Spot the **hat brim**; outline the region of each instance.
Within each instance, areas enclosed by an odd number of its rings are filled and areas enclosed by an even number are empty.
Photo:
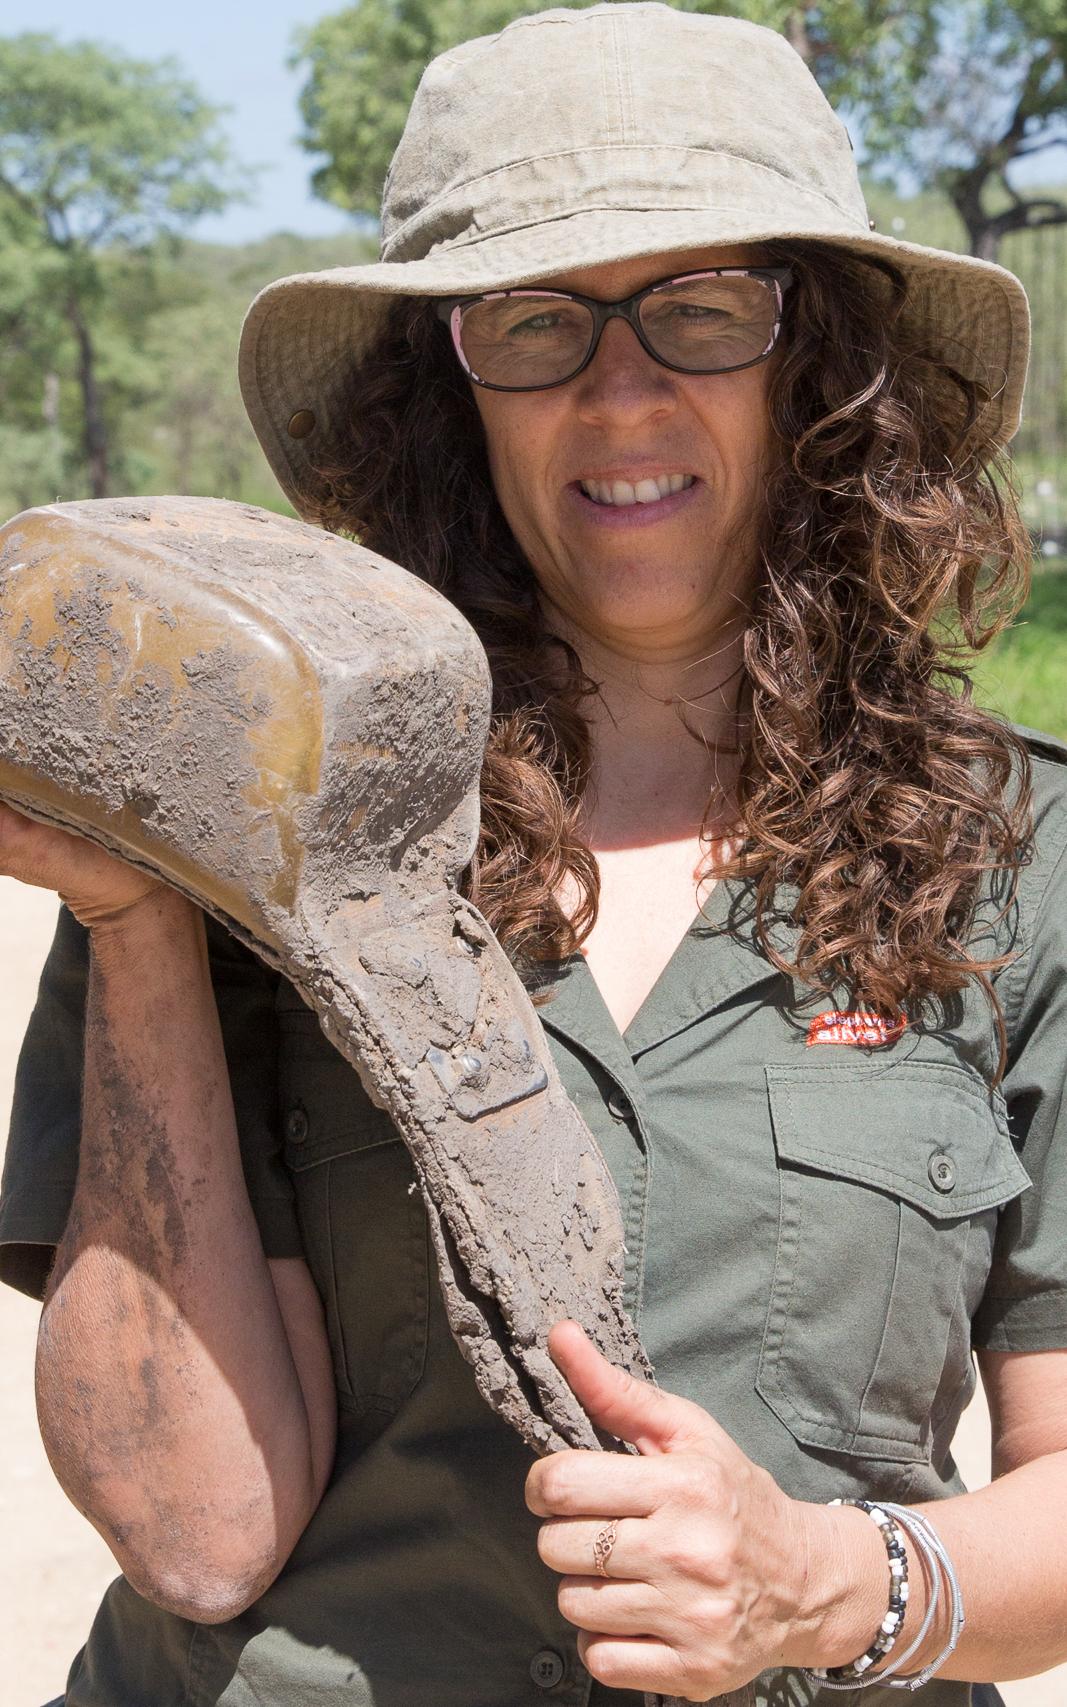
[[[685,210],[588,209],[522,229],[497,232],[476,241],[440,247],[421,260],[385,261],[282,278],[265,287],[251,304],[241,332],[239,378],[247,413],[272,470],[299,515],[319,519],[329,492],[315,467],[342,455],[344,425],[359,367],[379,337],[390,306],[397,297],[463,294],[522,284],[603,263],[704,247],[762,243],[815,242],[860,256],[886,258],[906,276],[909,288],[905,319],[922,344],[979,387],[984,398],[980,428],[997,447],[1007,444],[1019,425],[1029,351],[1029,312],[1025,291],[1016,276],[989,261],[905,242],[882,233],[845,229],[839,214],[820,222],[805,209],[793,230],[741,209],[708,207]],[[309,416],[314,425],[300,438],[289,432],[290,421],[307,429]]]

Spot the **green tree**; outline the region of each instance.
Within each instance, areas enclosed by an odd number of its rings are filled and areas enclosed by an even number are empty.
[[[0,379],[6,393],[25,389],[28,374],[40,361],[43,348],[68,360],[76,380],[81,443],[90,491],[99,498],[109,491],[112,429],[108,392],[122,393],[117,367],[135,358],[112,328],[107,358],[100,350],[116,263],[135,267],[141,296],[150,291],[157,251],[199,215],[220,209],[244,192],[218,126],[218,110],[205,103],[172,60],[146,64],[89,41],[66,45],[44,34],[0,38],[0,235],[8,252],[0,272],[0,332],[6,336]],[[58,425],[53,362],[43,369],[41,454],[55,444]]]
[[[1054,151],[1067,143],[1067,9],[1061,0],[957,0],[940,6],[926,1],[930,24],[920,52],[912,41],[909,51],[873,69],[859,100],[867,148],[882,179],[899,183],[906,176],[919,187],[938,190],[950,200],[966,230],[971,253],[995,261],[1001,241],[1011,233],[1067,223],[1067,195],[1024,186],[1018,167],[1035,156],[1045,156],[1053,179]]]
[[[543,0],[359,0],[358,4],[324,17],[314,25],[295,31],[291,66],[307,66],[308,76],[300,97],[304,148],[326,158],[312,171],[312,187],[320,198],[353,213],[377,217],[384,178],[422,70],[433,56],[462,40],[498,30],[515,17],[543,9]]]
[[[236,356],[242,319],[256,291],[276,277],[334,266],[352,265],[372,259],[373,243],[355,233],[311,240],[281,233],[248,245],[207,244],[187,239],[176,256],[160,263],[151,312],[137,322],[136,354],[142,370],[122,377],[133,388],[125,414],[129,443],[123,473],[127,491],[168,491],[222,497],[288,509],[247,421],[238,384]],[[118,280],[109,286],[109,301],[115,326],[139,312],[136,298]]]
[[[60,385],[56,354],[63,342],[64,327],[55,307],[56,292],[52,258],[46,246],[18,222],[4,216],[0,209],[0,466],[4,499],[22,509],[42,492],[57,493],[61,485],[64,443],[60,414]]]
[[[863,141],[863,164],[890,185],[937,190],[952,200],[975,252],[994,259],[1000,239],[1010,231],[1067,221],[1067,203],[1048,193],[1026,194],[1013,170],[1017,162],[1067,140],[1067,8],[1062,0],[832,0],[808,7],[783,0],[675,0],[681,10],[742,16],[785,33]],[[304,147],[322,158],[311,179],[317,195],[356,214],[376,215],[385,173],[421,72],[429,58],[458,41],[495,30],[514,17],[541,9],[541,0],[361,0],[297,34],[292,63],[307,70],[301,101]]]

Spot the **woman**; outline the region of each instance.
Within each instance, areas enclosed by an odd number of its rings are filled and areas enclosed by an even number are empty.
[[[569,1453],[535,1463],[482,1402],[447,1332],[405,1151],[293,992],[173,893],[82,845],[0,813],[3,869],[59,888],[93,941],[87,998],[84,931],[65,915],[22,1060],[4,1208],[7,1278],[45,1296],[38,1369],[41,1427],[61,1481],[108,1539],[122,1568],[67,1683],[67,1707],[152,1703],[476,1707],[713,1697],[756,1678],[759,1707],[888,1691],[933,1666],[930,1707],[996,1701],[982,1679],[1027,1675],[1067,1658],[1067,1591],[1058,1564],[1067,1505],[1067,1263],[1056,1217],[1067,1190],[1067,1135],[1061,1123],[1066,947],[1058,859],[1067,840],[1067,753],[973,709],[943,618],[981,645],[1024,595],[1026,539],[993,459],[1016,425],[1025,363],[1025,299],[1000,269],[883,239],[869,229],[845,133],[784,41],[752,26],[642,4],[542,14],[442,57],[427,71],[387,184],[380,265],[281,282],[256,301],[243,334],[242,379],[253,423],[284,487],[303,514],[351,531],[442,587],[479,629],[493,664],[497,714],[484,769],[484,830],[468,887],[535,990],[564,1082],[607,1155],[626,1215],[629,1294],[662,1389],[623,1385],[572,1325],[554,1329],[551,1349],[593,1417],[641,1456]],[[967,1495],[948,1448],[973,1384],[972,1347],[992,1403],[997,1481]],[[74,1182],[82,1006],[86,1033],[80,1169]],[[901,1527],[835,1498],[892,1501]],[[923,1514],[948,1553],[940,1575]]]

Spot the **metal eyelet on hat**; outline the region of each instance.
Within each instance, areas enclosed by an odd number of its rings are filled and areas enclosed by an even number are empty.
[[[291,415],[287,424],[287,431],[290,437],[296,439],[302,439],[308,437],[314,429],[316,424],[315,414],[309,409],[301,409]]]

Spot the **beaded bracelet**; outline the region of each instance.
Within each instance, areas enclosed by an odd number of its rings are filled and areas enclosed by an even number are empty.
[[[949,1555],[929,1520],[921,1513],[886,1501],[884,1509],[906,1525],[923,1558],[932,1582],[930,1604],[921,1629],[915,1641],[877,1678],[893,1688],[919,1689],[937,1672],[955,1649],[965,1625],[965,1619],[961,1587]],[[949,1635],[943,1650],[919,1672],[909,1677],[889,1677],[888,1672],[899,1672],[902,1665],[919,1648],[932,1621],[938,1600],[938,1565],[943,1572],[951,1598]]]
[[[846,1665],[827,1668],[805,1668],[806,1674],[818,1682],[821,1687],[835,1689],[854,1689],[870,1667],[887,1655],[895,1644],[903,1627],[909,1594],[906,1539],[896,1519],[880,1506],[866,1500],[854,1498],[839,1498],[829,1502],[830,1505],[852,1505],[866,1512],[879,1527],[887,1551],[890,1579],[890,1592],[887,1612],[871,1645],[857,1660]]]
[[[913,1641],[881,1671],[847,1681],[834,1681],[838,1671],[854,1668],[832,1668],[830,1672],[801,1668],[801,1675],[825,1689],[861,1689],[877,1686],[914,1691],[924,1686],[943,1665],[956,1646],[965,1625],[962,1591],[950,1558],[933,1526],[923,1514],[906,1507],[886,1501],[877,1508],[905,1528],[922,1562],[928,1581],[928,1605],[922,1624]],[[904,1665],[921,1647],[934,1620],[939,1604],[942,1572],[951,1599],[949,1636],[942,1651],[919,1672],[907,1677],[900,1675]],[[831,1504],[853,1503],[866,1510],[867,1502],[834,1500]]]

